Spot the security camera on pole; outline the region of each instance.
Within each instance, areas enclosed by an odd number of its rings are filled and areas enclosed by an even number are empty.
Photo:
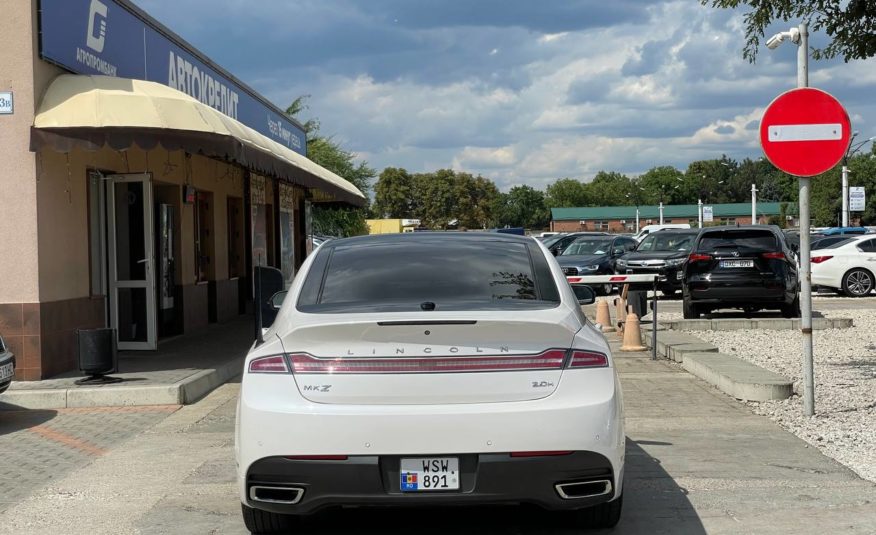
[[[812,328],[811,270],[810,247],[810,178],[827,171],[839,163],[848,150],[851,140],[851,125],[847,112],[834,97],[820,90],[808,88],[808,28],[805,22],[798,27],[773,36],[766,43],[773,50],[787,38],[798,45],[798,89],[789,91],[776,98],[765,110],[760,126],[760,137],[765,156],[779,169],[789,174],[799,177],[800,227],[800,281],[801,323],[803,354],[803,394],[804,416],[814,416],[814,380]]]

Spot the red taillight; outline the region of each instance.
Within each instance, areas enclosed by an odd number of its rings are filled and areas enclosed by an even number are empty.
[[[608,367],[608,357],[604,354],[596,352],[584,351],[579,351],[577,350],[572,352],[572,357],[569,364],[569,368],[585,368]]]
[[[555,349],[538,354],[529,355],[472,356],[464,357],[428,357],[406,358],[393,357],[379,358],[320,358],[305,354],[290,354],[294,374],[377,374],[400,373],[439,373],[562,369],[567,350]]]
[[[698,253],[694,253],[689,256],[689,262],[693,263],[698,262],[705,261],[709,261],[712,259],[711,255]]]
[[[824,262],[833,258],[833,256],[818,256],[814,257],[811,257],[811,263],[815,264],[819,264]]]
[[[251,361],[248,369],[250,373],[289,373],[290,371],[285,356],[281,355],[277,355],[271,356],[257,358]]]
[[[766,259],[772,259],[785,260],[786,258],[785,254],[782,252],[765,252],[767,253],[762,253],[762,257]]]
[[[511,452],[509,456],[516,458],[534,457],[557,456],[562,456],[569,455],[573,453],[573,451],[522,451],[518,452]]]
[[[306,460],[329,461],[343,461],[348,460],[348,455],[298,455],[296,456],[286,456],[285,459],[296,460]]]

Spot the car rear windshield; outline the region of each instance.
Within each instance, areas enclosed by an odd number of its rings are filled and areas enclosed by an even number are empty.
[[[298,308],[303,312],[323,313],[438,310],[500,310],[552,308],[560,304],[560,296],[546,259],[536,245],[502,240],[445,239],[441,240],[406,240],[372,243],[363,241],[348,245],[338,245],[321,250],[305,282],[298,303]]]
[[[681,251],[689,251],[691,248],[696,237],[696,233],[689,233],[659,232],[650,235],[643,240],[636,250],[638,252],[658,252]]]
[[[780,251],[780,245],[775,235],[768,230],[746,229],[707,232],[703,235],[697,247],[699,251],[705,252],[718,251],[722,249],[734,249],[742,251]]]

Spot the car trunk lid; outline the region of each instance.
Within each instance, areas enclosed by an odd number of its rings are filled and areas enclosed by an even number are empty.
[[[557,388],[568,351],[575,333],[569,323],[557,320],[556,314],[531,314],[534,318],[524,321],[509,318],[497,311],[492,319],[465,317],[433,319],[390,318],[322,323],[295,327],[283,340],[299,391],[308,400],[321,403],[367,404],[419,404],[474,403],[533,400],[549,396]]]

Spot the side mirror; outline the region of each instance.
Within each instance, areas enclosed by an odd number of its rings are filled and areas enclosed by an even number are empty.
[[[572,288],[578,300],[579,305],[588,305],[594,303],[596,299],[595,291],[589,286],[585,285],[573,285]]]
[[[274,310],[279,311],[289,291],[283,290],[273,294],[269,301],[270,307]]]
[[[563,252],[565,249],[561,247],[558,247],[552,250],[554,256],[560,256]]]
[[[612,252],[612,256],[616,257],[619,256],[623,255],[625,251],[624,250],[623,248],[615,248]]]

